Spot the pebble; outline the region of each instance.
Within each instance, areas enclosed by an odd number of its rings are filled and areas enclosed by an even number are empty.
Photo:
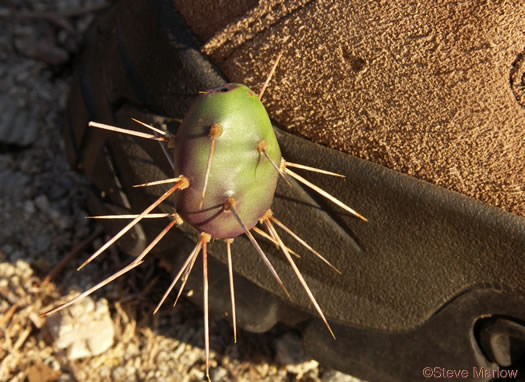
[[[325,372],[322,377],[323,382],[367,382],[365,381],[357,378],[350,375],[344,374],[338,371],[332,370]]]
[[[115,380],[123,380],[126,374],[126,369],[123,367],[118,367],[112,370],[112,378]]]
[[[0,263],[0,282],[7,285],[7,280],[12,277],[15,273],[16,272],[16,268],[11,265],[11,264],[3,262],[4,263]]]
[[[113,322],[112,322],[107,301],[103,299],[96,302],[89,297],[87,297],[68,308],[48,317],[46,325],[54,340],[54,347],[58,350],[66,350],[67,357],[71,360],[95,356],[101,354],[107,350],[113,345],[114,331]]]
[[[302,338],[298,333],[294,331],[290,331],[277,338],[275,341],[276,357],[276,362],[283,365],[295,364],[303,362],[307,360],[305,356],[303,342]]]
[[[3,246],[2,246],[1,250],[2,252],[5,256],[10,255],[13,251],[13,246],[7,244]]]
[[[24,210],[27,214],[31,215],[35,213],[36,210],[34,202],[31,200],[26,200],[24,203]]]
[[[48,210],[49,208],[49,201],[47,197],[47,196],[42,194],[42,195],[37,196],[34,201],[36,205],[40,210],[44,212]]]
[[[65,229],[71,226],[71,218],[67,216],[63,215],[58,211],[52,208],[47,209],[48,215],[53,221],[53,222],[57,227],[61,229]]]
[[[10,261],[19,261],[26,258],[24,251],[20,250],[14,250],[10,255],[9,257]]]
[[[39,233],[34,236],[33,240],[33,244],[35,252],[39,253],[43,253],[44,252],[50,247],[51,243],[51,238],[49,234],[43,233]]]
[[[308,361],[296,364],[287,365],[286,370],[288,373],[295,374],[297,380],[302,380],[304,376],[308,375],[311,373],[315,375],[319,366],[318,362],[314,360],[310,360]]]
[[[210,376],[213,381],[218,382],[223,381],[227,381],[226,377],[228,376],[228,371],[223,367],[218,366],[210,370]]]

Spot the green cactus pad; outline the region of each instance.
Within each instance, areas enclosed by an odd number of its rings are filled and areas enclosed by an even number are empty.
[[[230,212],[224,209],[224,204],[229,197],[235,199],[237,212],[248,229],[252,228],[267,209],[271,208],[278,177],[278,173],[264,154],[257,150],[258,144],[264,140],[267,153],[277,166],[281,160],[280,149],[266,110],[256,94],[244,85],[231,83],[201,94],[193,104],[177,133],[174,151],[175,174],[187,176],[191,185],[177,195],[175,206],[184,221],[200,231],[209,233],[215,238],[234,238],[244,232]],[[213,125],[219,125],[221,133],[217,135],[210,169],[206,194],[202,208],[199,208],[211,143],[210,130]]]

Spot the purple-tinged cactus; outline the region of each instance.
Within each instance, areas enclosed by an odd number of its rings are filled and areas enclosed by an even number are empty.
[[[212,239],[223,239],[227,248],[234,334],[236,340],[235,306],[231,249],[233,239],[242,234],[246,235],[270,271],[288,296],[287,291],[272,265],[251,233],[253,231],[276,244],[282,251],[330,333],[336,338],[322,311],[292,258],[293,253],[283,242],[275,228],[274,224],[289,234],[307,249],[339,273],[333,265],[289,228],[273,216],[271,206],[279,176],[289,183],[288,176],[319,193],[350,213],[366,222],[365,218],[324,190],[292,171],[290,167],[337,176],[342,175],[286,161],[282,157],[268,114],[260,100],[277,65],[278,59],[258,96],[245,85],[232,83],[201,93],[197,98],[175,136],[140,121],[135,121],[152,130],[153,134],[127,130],[90,121],[90,126],[155,140],[168,144],[163,151],[173,148],[171,160],[175,178],[154,181],[136,186],[147,186],[174,183],[161,197],[139,215],[100,216],[96,218],[116,218],[133,219],[123,229],[90,257],[80,268],[86,265],[108,248],[144,217],[167,218],[171,221],[144,250],[140,255],[124,268],[73,299],[43,314],[51,314],[70,305],[140,265],[147,254],[167,233],[175,225],[188,224],[200,234],[200,239],[154,311],[158,310],[178,281],[182,279],[176,301],[180,296],[201,249],[203,254],[206,373],[209,380],[208,284],[207,247]],[[175,214],[156,214],[152,211],[172,194],[176,195]],[[259,223],[266,228],[266,232],[255,226]]]
[[[244,232],[230,212],[224,209],[224,203],[229,198],[236,200],[236,211],[249,230],[256,225],[260,217],[271,207],[277,182],[278,175],[271,163],[258,148],[264,145],[264,149],[274,163],[281,163],[281,153],[267,112],[256,94],[243,84],[227,84],[219,88],[207,91],[198,97],[185,118],[176,135],[173,155],[176,174],[184,174],[191,184],[187,189],[177,194],[175,208],[184,221],[200,231],[209,233],[214,238],[235,238]],[[215,139],[213,155],[210,155],[210,146]],[[206,181],[207,185],[202,204],[201,200]]]

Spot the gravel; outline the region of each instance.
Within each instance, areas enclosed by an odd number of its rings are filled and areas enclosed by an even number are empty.
[[[85,218],[86,180],[70,169],[65,159],[61,135],[74,58],[80,49],[83,33],[96,14],[92,10],[105,4],[103,0],[7,0],[0,5],[0,88],[0,170],[0,336],[0,381],[198,381],[204,379],[203,323],[202,312],[184,299],[173,309],[163,308],[155,317],[151,313],[170,281],[170,277],[152,261],[145,262],[142,269],[109,285],[82,303],[49,319],[40,317],[41,313],[101,280],[130,260],[114,249],[81,272],[74,271],[104,240],[95,224]],[[278,327],[263,335],[240,331],[237,344],[232,344],[232,328],[228,320],[211,320],[211,376],[214,381],[304,381],[359,382],[355,378],[326,368],[304,355],[300,337],[294,330]],[[60,273],[54,268],[71,251],[78,252]]]

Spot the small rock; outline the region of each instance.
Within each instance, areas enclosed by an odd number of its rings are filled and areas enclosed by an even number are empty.
[[[6,262],[2,262],[1,264],[0,262],[0,282],[3,283],[7,284],[8,279],[15,275],[15,269],[11,264]]]
[[[314,360],[310,360],[305,362],[296,364],[287,365],[285,370],[289,373],[296,374],[295,378],[298,380],[302,380],[305,376],[311,373],[316,374],[318,369],[319,363]]]
[[[189,372],[188,378],[189,377],[191,378],[188,380],[200,380],[198,381],[204,380],[205,376],[205,375],[204,371],[196,369],[197,368],[192,368]]]
[[[49,235],[45,233],[39,233],[34,236],[33,241],[34,248],[36,253],[42,253],[46,251],[49,247],[51,244],[51,239]]]
[[[53,200],[57,200],[64,197],[67,193],[67,188],[59,182],[56,182],[51,185],[49,190],[48,193],[49,197]]]
[[[109,380],[110,374],[110,369],[106,366],[101,366],[98,373],[101,378],[108,378]]]
[[[38,314],[34,312],[31,312],[29,316],[30,319],[35,326],[35,327],[39,329],[43,327],[47,321],[46,318],[42,317]]]
[[[38,362],[29,368],[27,374],[27,378],[29,382],[53,382],[57,380],[59,376],[59,372],[54,370],[46,364],[42,362]]]
[[[36,210],[34,202],[30,200],[26,200],[24,203],[24,210],[26,213],[31,215],[31,214],[35,213]]]
[[[344,374],[341,372],[333,370],[332,370],[325,372],[322,376],[322,380],[326,382],[367,382],[365,381],[357,378],[350,375]]]
[[[116,367],[112,372],[113,381],[114,380],[123,380],[126,374],[126,369],[123,367]]]
[[[4,255],[6,256],[10,255],[13,251],[13,247],[9,244],[5,244],[7,245],[2,246],[1,250]]]
[[[37,196],[34,201],[37,207],[43,212],[48,210],[49,208],[49,201],[47,197],[47,196],[42,194],[42,195]]]
[[[54,340],[54,344],[57,349],[67,349],[67,355],[70,360],[94,356],[103,353],[113,345],[114,333],[113,323],[110,316],[107,300],[102,299],[95,303],[93,299],[87,297],[72,306],[71,308],[61,311],[55,315],[51,315],[48,319],[47,326]]]
[[[33,271],[30,265],[30,264],[23,260],[17,260],[15,264],[16,264],[16,274],[26,279],[31,277],[33,275]]]
[[[61,229],[65,229],[71,226],[71,218],[61,214],[60,212],[52,208],[48,209],[48,213],[54,224]]]
[[[10,261],[14,262],[19,261],[28,257],[26,255],[22,250],[14,250],[10,255]]]
[[[219,366],[210,370],[210,375],[212,380],[218,382],[227,380],[228,372],[224,367]]]
[[[305,356],[304,350],[303,341],[299,334],[295,332],[290,331],[281,336],[275,340],[276,356],[276,362],[282,365],[297,364],[306,361],[307,359]]]

